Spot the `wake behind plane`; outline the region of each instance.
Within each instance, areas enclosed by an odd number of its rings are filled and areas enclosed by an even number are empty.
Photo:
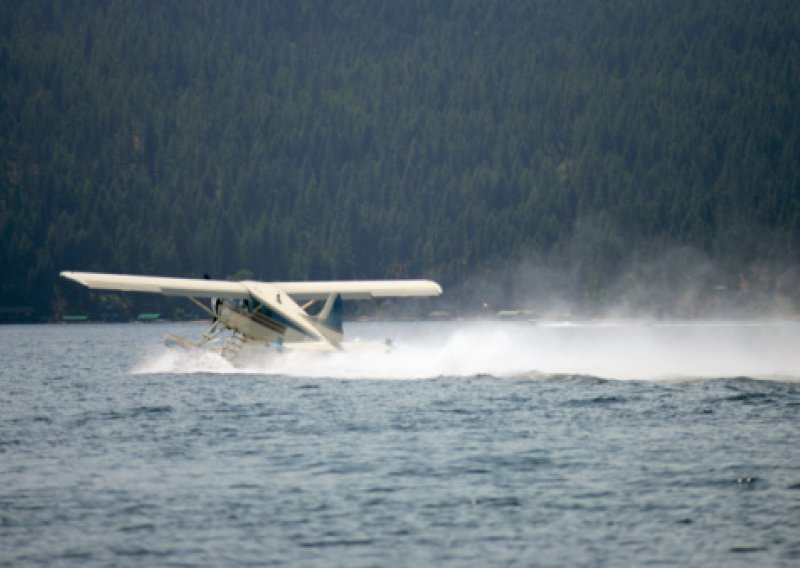
[[[369,349],[387,349],[386,344],[344,342],[342,325],[342,301],[394,297],[427,297],[440,295],[442,290],[438,283],[430,280],[365,280],[343,281],[267,282],[246,280],[237,282],[206,279],[195,279],[63,271],[60,275],[92,289],[155,293],[171,296],[186,296],[212,317],[212,325],[199,340],[171,335],[166,338],[167,343],[184,347],[209,348],[218,350],[228,359],[235,360],[244,347],[278,350],[347,351]],[[307,311],[319,301],[325,301],[318,313],[311,315]],[[209,307],[196,298],[211,298]]]

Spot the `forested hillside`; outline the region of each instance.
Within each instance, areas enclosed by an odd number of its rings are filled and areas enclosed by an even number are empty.
[[[449,307],[465,312],[485,302],[547,309],[563,301],[590,311],[618,307],[693,316],[730,305],[798,313],[800,296],[800,3],[791,0],[413,1],[44,1],[2,0],[0,14],[0,306],[34,305],[44,317],[98,301],[56,275],[65,269],[200,277],[205,272],[221,278],[245,268],[261,279],[428,277],[439,279],[449,292]]]

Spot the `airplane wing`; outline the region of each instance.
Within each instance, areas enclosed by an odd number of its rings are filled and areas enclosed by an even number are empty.
[[[98,289],[158,293],[175,296],[220,297],[234,299],[244,299],[250,297],[250,288],[254,285],[268,284],[299,300],[323,299],[332,294],[339,294],[344,299],[365,299],[387,297],[417,297],[436,296],[442,293],[441,287],[435,282],[428,280],[386,280],[283,282],[267,283],[247,281],[243,282],[234,282],[218,280],[194,279],[63,271],[60,275],[90,288]]]
[[[345,300],[365,299],[387,297],[418,297],[437,296],[442,294],[442,290],[438,283],[428,280],[362,280],[360,281],[322,281],[300,282],[275,282],[274,285],[298,300],[321,299],[325,298],[330,294],[338,294]]]
[[[96,289],[157,293],[174,296],[213,297],[219,297],[233,299],[247,299],[250,295],[248,288],[240,283],[216,280],[175,278],[113,274],[63,271],[61,276],[79,283],[89,288]]]

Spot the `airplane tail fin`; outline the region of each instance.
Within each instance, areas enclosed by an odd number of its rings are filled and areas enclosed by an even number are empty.
[[[343,311],[343,304],[340,294],[330,294],[327,299],[325,304],[316,317],[319,322],[323,325],[339,334],[343,333],[342,317]]]

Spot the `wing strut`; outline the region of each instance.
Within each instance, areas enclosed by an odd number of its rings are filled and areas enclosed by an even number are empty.
[[[212,318],[216,319],[217,315],[207,306],[200,302],[195,298],[191,296],[188,296],[188,299],[198,306],[202,310],[209,314]]]

